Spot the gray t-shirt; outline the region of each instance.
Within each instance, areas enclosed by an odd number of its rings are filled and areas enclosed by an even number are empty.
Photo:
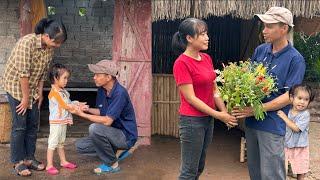
[[[307,147],[309,143],[308,137],[309,127],[310,117],[310,113],[306,110],[304,111],[303,111],[294,116],[295,115],[292,115],[291,111],[289,111],[288,118],[294,122],[297,125],[300,130],[300,132],[295,132],[287,126],[286,128],[285,143],[285,147],[289,148],[300,147]]]

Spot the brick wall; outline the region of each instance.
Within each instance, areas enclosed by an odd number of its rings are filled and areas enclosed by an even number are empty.
[[[47,6],[53,6],[56,10],[56,14],[48,17],[58,19],[62,19],[67,29],[68,39],[60,48],[55,51],[54,62],[58,62],[67,65],[72,71],[69,87],[83,87],[94,86],[92,79],[93,74],[88,71],[87,64],[90,63],[95,63],[103,59],[112,59],[112,42],[113,28],[112,28],[114,8],[114,0],[105,0],[107,1],[99,0],[47,0]],[[79,8],[86,8],[87,11],[86,16],[79,16]]]
[[[10,55],[12,49],[15,44],[19,38],[19,23],[18,18],[19,20],[19,0],[0,0],[0,15],[1,13],[0,22],[0,75],[1,77],[5,67],[5,65],[7,60]],[[0,87],[0,94],[4,94],[5,92],[1,89],[1,85]]]

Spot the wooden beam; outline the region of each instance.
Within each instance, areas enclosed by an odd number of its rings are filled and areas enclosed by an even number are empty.
[[[20,13],[20,17],[19,21],[20,27],[20,37],[22,37],[32,32],[32,25],[31,8],[31,0],[21,0],[19,5]]]

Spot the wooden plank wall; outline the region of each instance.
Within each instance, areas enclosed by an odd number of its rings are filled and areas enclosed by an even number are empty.
[[[179,98],[179,94],[174,80],[173,75],[165,74],[153,74],[153,96],[152,119],[152,134],[165,135],[176,137],[179,137],[178,126],[179,119],[178,114],[178,110],[180,103]]]

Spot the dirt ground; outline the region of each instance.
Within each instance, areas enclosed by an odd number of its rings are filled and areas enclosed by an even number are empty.
[[[179,172],[180,158],[180,153],[179,140],[174,138],[158,136],[152,136],[152,146],[141,146],[134,152],[132,156],[128,158],[120,164],[121,171],[117,173],[108,175],[96,175],[91,172],[99,163],[98,159],[92,157],[80,156],[75,151],[74,143],[77,138],[68,138],[65,148],[68,160],[76,163],[80,167],[73,171],[61,169],[60,174],[56,176],[50,176],[43,172],[33,172],[33,176],[26,178],[20,178],[13,174],[12,170],[12,166],[9,162],[9,155],[10,151],[9,145],[0,144],[0,163],[2,167],[0,170],[0,180],[23,179],[75,179],[79,180],[86,179],[108,179],[131,180],[173,180],[177,178]],[[213,141],[208,150],[207,161],[205,170],[203,174],[200,178],[202,180],[245,180],[249,179],[247,168],[247,163],[239,163],[239,153],[240,133],[236,130],[228,131],[220,130],[216,130],[214,136]],[[320,179],[320,127],[320,123],[312,123],[310,132],[311,172],[308,176],[307,180]],[[47,138],[39,138],[37,144],[37,158],[42,161],[45,161],[46,154]],[[58,165],[58,160],[55,164]]]

